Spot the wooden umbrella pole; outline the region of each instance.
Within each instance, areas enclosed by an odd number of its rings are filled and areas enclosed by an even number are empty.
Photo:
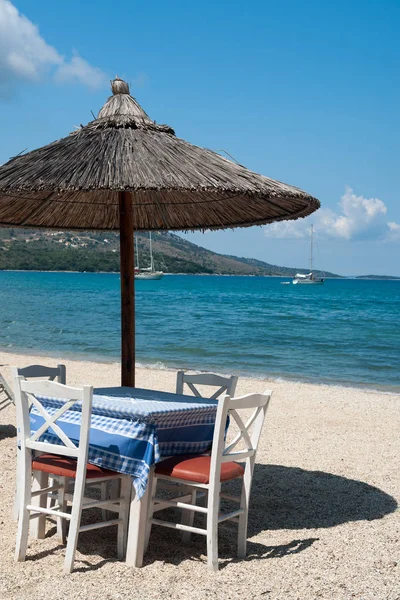
[[[120,239],[120,266],[121,288],[121,386],[135,386],[135,301],[134,278],[134,243],[133,210],[132,196],[130,192],[119,192]]]

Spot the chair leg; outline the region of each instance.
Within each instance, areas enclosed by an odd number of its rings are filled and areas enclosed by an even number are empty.
[[[64,565],[64,573],[68,574],[72,572],[77,545],[80,526],[85,485],[85,481],[77,477],[75,483],[70,522]]]
[[[120,492],[120,487],[122,483],[122,478],[121,480],[117,478],[116,479],[112,479],[109,483],[110,491],[109,496],[111,500],[113,500],[118,499]]]
[[[121,494],[121,479],[116,478],[104,483],[107,485],[107,494],[104,498],[109,498],[111,501],[118,500]],[[113,518],[112,511],[106,510],[102,512],[103,520],[108,520]]]
[[[67,490],[68,482],[69,480],[65,477],[60,478],[60,483],[62,487],[58,492],[58,503],[62,512],[66,512],[67,508],[66,494]],[[66,541],[66,518],[57,517],[57,539],[61,544],[65,545]]]
[[[246,558],[247,540],[247,535],[248,515],[250,495],[252,476],[252,466],[248,466],[246,469],[242,485],[240,508],[245,511],[239,516],[238,535],[238,547],[237,554],[238,558]]]
[[[214,490],[209,489],[208,500],[207,525],[207,558],[208,568],[214,571],[218,571],[218,521],[219,509],[220,485]]]
[[[20,507],[19,514],[19,520],[18,525],[16,546],[15,557],[15,562],[25,561],[29,532],[30,514],[28,510],[24,507]]]
[[[109,486],[110,482],[108,481],[104,481],[100,483],[100,499],[102,500],[106,500],[109,496]],[[105,521],[109,518],[107,513],[109,512],[104,509],[101,509],[102,520]]]
[[[152,525],[149,520],[152,519],[154,514],[154,504],[153,500],[157,495],[157,485],[158,481],[156,477],[153,477],[151,491],[148,504],[147,516],[146,531],[145,535],[143,552],[145,555],[149,547],[150,539]]]
[[[118,559],[123,560],[126,554],[128,526],[130,502],[132,491],[132,481],[130,477],[123,477],[116,483],[120,483],[120,501],[119,518],[123,520],[118,526],[117,543]],[[111,482],[111,490],[113,490],[114,479]]]
[[[13,520],[18,521],[18,515],[20,500],[19,495],[20,497],[20,488],[22,483],[21,478],[22,477],[20,464],[21,460],[21,449],[17,445],[16,468],[16,479],[15,492],[13,508]]]
[[[149,544],[152,526],[150,520],[153,516],[154,512],[154,506],[153,497],[156,497],[157,491],[157,478],[153,478],[152,483],[152,487],[148,503],[147,519],[145,529],[145,536],[143,553],[145,554],[147,552]]]
[[[20,505],[19,496],[18,482],[16,488],[14,497],[13,510],[12,517],[14,521],[18,521],[19,511],[19,503]]]
[[[68,535],[67,547],[66,554],[64,562],[64,574],[70,574],[72,571],[75,559],[75,555],[76,551],[79,532],[79,525],[81,518],[81,510],[76,509],[74,516],[71,518],[69,530]]]
[[[35,539],[44,539],[46,526],[46,515],[44,514],[32,520],[30,527],[30,534]],[[41,471],[33,471],[33,483],[32,490],[35,491],[39,490],[48,486],[48,474]],[[47,508],[47,501],[48,495],[44,494],[33,498],[32,504],[37,505],[43,508]]]
[[[28,540],[30,519],[30,513],[26,508],[27,505],[31,503],[31,479],[32,475],[31,466],[31,457],[29,452],[26,452],[25,457],[20,457],[19,474],[20,478],[20,482],[18,494],[19,499],[18,516],[18,525],[15,554],[15,562],[25,561]]]
[[[181,524],[193,527],[195,512],[191,510],[184,510],[183,508],[182,513]],[[197,497],[197,491],[194,489],[187,486],[184,493],[191,493],[191,498],[190,502],[192,505],[196,505]],[[191,536],[191,531],[182,531],[182,542],[186,544],[190,542]]]
[[[53,495],[52,494],[49,498],[48,503],[48,507],[51,509],[53,509],[56,503],[56,497]],[[56,481],[56,479],[52,478],[50,478],[49,483],[49,485],[54,485],[54,484]]]

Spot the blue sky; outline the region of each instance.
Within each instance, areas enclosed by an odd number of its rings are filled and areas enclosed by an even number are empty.
[[[173,126],[178,136],[198,145],[216,150],[225,149],[243,165],[268,176],[301,187],[321,200],[322,210],[310,219],[288,224],[221,232],[187,234],[188,239],[219,252],[254,257],[276,264],[307,267],[308,256],[308,226],[314,222],[318,245],[317,266],[346,275],[368,273],[400,275],[400,205],[399,201],[400,113],[400,46],[398,39],[400,1],[357,0],[329,2],[282,0],[225,1],[193,3],[176,0],[146,3],[121,0],[111,5],[105,1],[67,2],[15,0],[0,0],[0,105],[2,116],[0,163],[25,148],[32,149],[68,134],[74,126],[92,120],[90,109],[96,114],[109,94],[108,80],[117,74],[131,82],[132,93],[153,119]]]

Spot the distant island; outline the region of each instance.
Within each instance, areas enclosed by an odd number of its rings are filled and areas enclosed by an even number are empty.
[[[85,232],[0,228],[0,270],[80,271],[85,272],[119,272],[119,234],[114,232]],[[254,259],[218,254],[190,242],[173,233],[167,232],[160,233],[154,232],[152,236],[153,240],[153,254],[156,268],[172,274],[205,274],[270,276],[293,277],[296,272],[305,273],[309,270],[299,267],[286,267],[274,265]],[[149,266],[149,242],[147,233],[136,233],[140,267]],[[338,278],[340,275],[328,272],[314,271],[319,276]],[[366,278],[391,278],[368,275]]]
[[[364,275],[355,277],[355,279],[364,279],[383,280],[400,280],[400,277],[384,275],[376,275],[371,274],[367,275]]]

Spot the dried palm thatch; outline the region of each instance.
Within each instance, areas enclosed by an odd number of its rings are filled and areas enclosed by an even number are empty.
[[[100,111],[97,119],[66,137],[44,147],[14,158],[0,168],[0,225],[76,229],[118,230],[120,226],[119,204],[120,192],[128,192],[133,206],[133,230],[180,230],[213,229],[261,224],[286,219],[295,219],[308,215],[319,207],[319,201],[299,189],[259,175],[212,152],[190,144],[178,138],[169,126],[156,124],[130,95],[128,85],[118,78],[112,82],[113,94]]]

